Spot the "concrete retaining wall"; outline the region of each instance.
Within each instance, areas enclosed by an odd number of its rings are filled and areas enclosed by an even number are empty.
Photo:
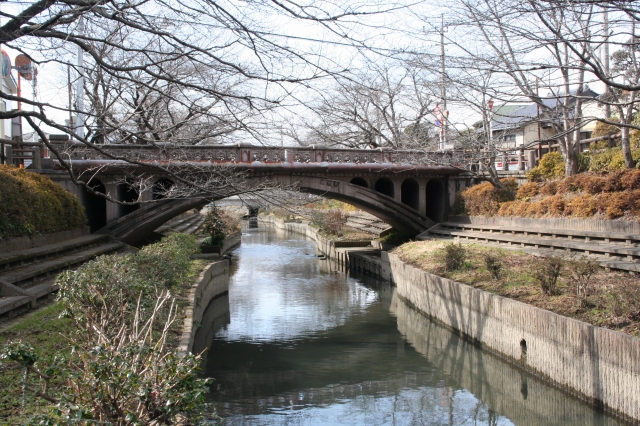
[[[450,216],[448,220],[451,222],[462,223],[477,225],[500,226],[512,226],[524,228],[567,229],[619,233],[633,233],[640,234],[640,223],[636,222],[611,220],[587,220],[560,218],[526,218],[504,217],[479,217],[457,216]]]
[[[517,426],[565,426],[569,425],[594,426],[619,425],[616,420],[589,409],[560,390],[526,372],[512,366],[487,351],[479,350],[468,340],[460,337],[406,304],[395,293],[389,310],[397,317],[398,329],[408,343],[424,356],[425,360],[443,371],[458,385],[468,390],[495,412],[505,416]]]
[[[397,286],[398,295],[427,316],[434,318],[478,343],[483,347],[508,359],[525,369],[545,378],[560,387],[629,420],[640,421],[640,339],[620,333],[591,325],[522,303],[467,286],[463,284],[428,273],[403,263],[396,255],[391,252],[388,256],[393,280]]]
[[[56,243],[80,237],[89,234],[89,227],[82,227],[82,228],[41,235],[37,235],[33,237],[22,237],[10,238],[0,241],[0,253],[10,252],[15,251],[28,249]]]
[[[238,232],[233,233],[226,237],[222,246],[220,249],[220,254],[224,254],[225,253],[231,249],[237,246],[241,243],[241,231],[236,231]]]
[[[229,264],[228,260],[221,260],[208,265],[200,275],[198,279],[189,292],[188,299],[191,303],[186,309],[182,335],[178,347],[179,351],[184,354],[192,352],[193,347],[194,337],[196,333],[198,326],[202,321],[203,315],[207,307],[213,299],[228,292],[229,282]],[[228,311],[228,302],[227,304],[227,313]]]

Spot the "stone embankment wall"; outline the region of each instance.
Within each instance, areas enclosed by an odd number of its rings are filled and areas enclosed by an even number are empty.
[[[231,234],[226,237],[224,242],[221,248],[220,249],[220,254],[224,254],[225,253],[231,249],[236,247],[237,246],[241,243],[241,231],[237,231],[237,232]]]
[[[335,241],[324,237],[314,228],[309,226],[308,222],[296,220],[283,220],[270,216],[259,216],[258,221],[265,223],[272,224],[278,229],[284,230],[305,236],[309,239],[315,242],[317,249],[322,253],[328,257],[340,261],[348,262],[347,255],[344,251],[338,250],[341,248],[346,248],[372,246],[370,241]]]
[[[89,234],[89,227],[83,227],[77,229],[41,235],[37,235],[33,237],[22,237],[10,238],[0,241],[0,253],[10,252],[15,251],[28,249],[61,242],[80,237]]]
[[[182,335],[178,347],[179,351],[184,354],[192,352],[195,335],[199,324],[201,324],[206,309],[214,298],[228,293],[229,283],[229,262],[225,259],[208,264],[200,275],[197,281],[190,290],[188,297],[190,304],[186,309]],[[228,312],[228,300],[227,307],[226,312]]]
[[[500,217],[450,216],[448,220],[452,222],[476,225],[499,226],[512,226],[524,228],[568,229],[603,232],[640,234],[640,222],[623,221],[615,220],[589,220],[562,218],[532,218]]]

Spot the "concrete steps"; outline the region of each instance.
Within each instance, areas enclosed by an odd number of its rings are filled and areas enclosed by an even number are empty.
[[[190,234],[196,234],[200,229],[205,219],[205,217],[199,213],[193,213],[167,222],[156,230],[155,232],[163,235],[167,235],[178,232]]]
[[[100,255],[118,252],[130,251],[130,247],[105,235],[89,235],[54,244],[8,253],[0,254],[0,318],[13,316],[18,311],[34,307],[39,299],[57,290],[54,284],[55,278],[62,271],[74,268]]]
[[[417,240],[427,239],[431,236],[443,238],[455,238],[462,241],[472,241],[521,249],[531,253],[545,255],[571,255],[586,256],[598,261],[603,267],[634,272],[640,272],[640,235],[563,229],[550,229],[534,228],[524,229],[513,227],[503,226],[473,225],[449,222],[445,222],[438,225],[418,236]]]
[[[374,216],[363,212],[358,212],[349,214],[346,224],[347,227],[379,237],[387,235],[391,231],[392,227]]]

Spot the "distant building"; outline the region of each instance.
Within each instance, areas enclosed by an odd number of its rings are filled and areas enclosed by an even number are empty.
[[[557,139],[556,132],[553,128],[551,120],[562,120],[562,111],[559,104],[564,101],[562,97],[542,98],[546,111],[553,110],[557,111],[557,115],[551,119],[545,120],[540,119],[543,114],[543,108],[534,103],[524,105],[520,104],[505,104],[497,108],[493,115],[491,125],[494,145],[503,149],[533,148],[537,141],[547,141]],[[582,118],[604,118],[604,110],[599,105],[597,100],[598,94],[587,88],[583,93]],[[592,121],[581,127],[581,139],[590,138],[597,121]],[[570,97],[569,104],[574,106],[576,98]]]
[[[11,74],[8,78],[4,78],[0,77],[0,80],[2,80],[2,93],[5,93],[13,95],[17,95],[17,85],[15,80]],[[0,138],[7,139],[11,139],[13,135],[12,128],[12,119],[5,119],[0,121]],[[0,99],[0,111],[4,112],[9,111],[13,109],[12,101],[4,99]]]

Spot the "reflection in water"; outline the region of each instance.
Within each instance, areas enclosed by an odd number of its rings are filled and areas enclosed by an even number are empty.
[[[209,339],[208,357],[204,365],[205,374],[216,379],[210,399],[216,402],[221,415],[227,418],[227,424],[346,425],[421,425],[617,424],[613,420],[593,410],[588,406],[534,379],[467,343],[408,307],[397,298],[391,285],[370,278],[363,280],[329,272],[333,269],[316,258],[313,244],[295,236],[258,229],[244,228],[242,246],[234,252],[228,299],[219,301],[221,311],[202,327],[202,341]],[[224,315],[225,303],[230,305],[230,320]]]

